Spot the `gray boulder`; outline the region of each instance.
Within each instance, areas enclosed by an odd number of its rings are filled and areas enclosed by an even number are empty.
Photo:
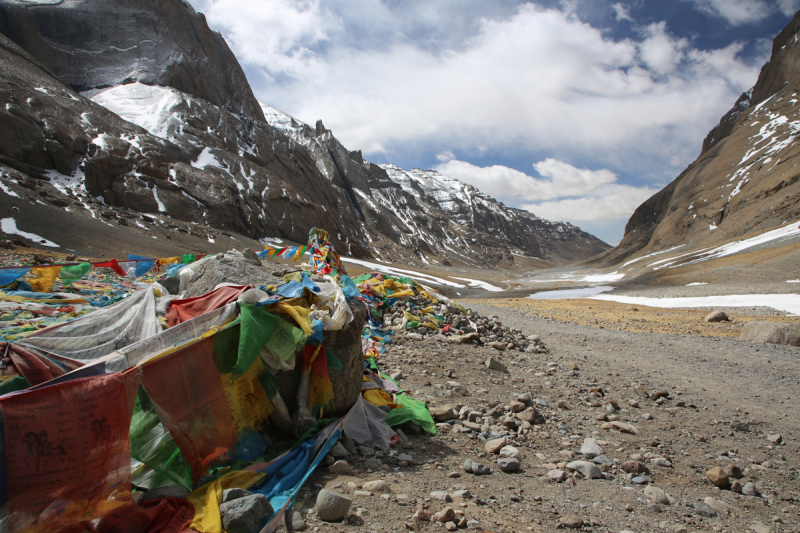
[[[800,326],[775,322],[761,321],[744,323],[739,340],[758,343],[767,343],[783,345],[800,346]]]
[[[267,498],[261,494],[253,494],[251,495],[234,499],[221,504],[219,508],[222,519],[223,528],[229,533],[258,533],[267,522],[272,515],[274,511]]]
[[[343,495],[328,489],[322,489],[319,493],[316,500],[315,509],[318,517],[322,520],[328,522],[334,522],[342,520],[346,516],[350,509],[352,503],[351,499]]]

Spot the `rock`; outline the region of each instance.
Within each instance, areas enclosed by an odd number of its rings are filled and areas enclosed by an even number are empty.
[[[485,366],[491,370],[493,370],[505,373],[509,373],[508,368],[502,363],[493,357],[489,357],[485,362]]]
[[[492,473],[492,469],[480,463],[473,461],[471,470],[473,474],[478,475],[489,475]]]
[[[758,492],[755,484],[751,482],[749,482],[744,484],[742,488],[742,494],[746,496],[758,496]]]
[[[735,512],[737,510],[733,507],[719,500],[710,497],[706,497],[703,503],[704,503],[715,511],[720,515],[727,515]]]
[[[391,488],[387,482],[383,480],[375,480],[366,482],[362,485],[363,490],[369,491],[374,493],[387,494],[392,492]]]
[[[567,474],[565,471],[558,469],[555,469],[548,471],[547,476],[548,480],[555,482],[562,482],[567,479]]]
[[[650,458],[650,463],[655,466],[666,467],[670,467],[673,465],[672,464],[668,459],[661,457]]]
[[[350,498],[331,490],[327,489],[322,489],[317,496],[315,507],[314,507],[318,517],[322,520],[328,522],[334,522],[342,520],[346,516],[350,509],[352,502]]]
[[[633,460],[629,460],[622,463],[620,467],[624,472],[632,474],[649,474],[648,468],[642,463],[638,461]]]
[[[730,424],[730,428],[736,431],[746,432],[749,431],[749,424],[743,421],[737,419],[733,419]]]
[[[707,518],[712,518],[717,516],[717,512],[712,508],[707,505],[708,504],[698,502],[693,504],[695,511],[700,515]]]
[[[506,445],[501,448],[499,454],[502,457],[515,458],[519,458],[521,454],[519,450],[515,447],[510,445]]]
[[[615,429],[623,433],[638,435],[642,432],[639,429],[631,424],[627,424],[620,421],[611,421],[613,422],[608,422],[601,425],[601,428],[605,430]]]
[[[589,458],[593,458],[600,455],[604,453],[603,449],[598,445],[594,439],[586,439],[582,445],[579,452]]]
[[[516,414],[517,419],[533,424],[536,419],[537,413],[536,409],[532,407],[528,407],[528,408]]]
[[[446,491],[434,491],[430,493],[430,497],[433,499],[448,502],[452,502],[452,497],[450,493]]]
[[[783,443],[783,439],[782,435],[778,434],[771,434],[766,437],[767,441],[773,444],[779,445]]]
[[[730,479],[739,479],[743,477],[742,469],[738,466],[733,464],[728,464],[723,467],[724,474]]]
[[[650,395],[650,399],[652,400],[656,400],[660,398],[668,398],[670,393],[666,390],[660,390],[655,392],[654,392]]]
[[[725,488],[729,486],[729,479],[721,467],[713,467],[706,472],[707,477],[713,484],[720,488]]]
[[[516,401],[512,401],[509,406],[511,411],[511,412],[516,413],[523,411],[526,407],[524,403]]]
[[[576,471],[582,474],[586,478],[597,479],[602,478],[602,472],[599,466],[593,463],[586,461],[573,461],[566,465],[567,470]]]
[[[583,527],[584,521],[579,517],[575,515],[566,515],[560,519],[560,523],[564,528],[575,529],[579,529]]]
[[[740,340],[749,342],[777,344],[782,345],[800,346],[800,326],[766,321],[745,322],[740,335]]]
[[[509,457],[501,457],[497,462],[498,468],[502,471],[508,473],[515,472],[519,470],[521,465],[519,460],[515,458]]]
[[[579,370],[579,367],[577,363],[573,361],[572,361],[568,363],[568,368],[571,370]]]
[[[742,492],[743,487],[742,484],[738,480],[735,480],[731,482],[731,486],[730,488],[731,492],[739,494],[743,493]]]
[[[222,497],[222,503],[245,497],[251,495],[252,493],[244,489],[240,488],[232,488],[223,490]]]
[[[505,351],[507,346],[506,343],[505,343],[497,341],[495,342],[490,342],[486,345],[490,347],[491,347],[499,351]]]
[[[447,404],[447,405],[431,407],[429,410],[432,417],[436,422],[446,422],[458,417],[455,412],[455,404]]]
[[[222,527],[229,533],[259,533],[264,526],[273,513],[273,509],[268,500],[263,494],[252,494],[251,495],[238,498],[220,504],[219,509],[222,520]]]
[[[445,523],[445,529],[450,532],[454,532],[458,530],[458,526],[454,521],[450,521]]]
[[[307,524],[301,513],[293,509],[288,509],[285,514],[284,519],[287,531],[305,531],[307,528]]]
[[[175,486],[166,486],[146,491],[143,496],[141,501],[148,501],[155,500],[167,497],[172,497],[182,499],[186,499],[187,491],[181,487]]]
[[[487,441],[484,445],[484,449],[488,454],[497,455],[503,447],[507,445],[508,441],[506,437],[502,437],[500,438]]]
[[[472,497],[472,495],[470,491],[466,489],[461,489],[455,491],[454,495],[458,498],[463,500],[464,499],[468,499]]]
[[[654,503],[664,505],[670,505],[672,501],[668,494],[661,489],[652,485],[648,485],[644,491],[644,496]]]
[[[336,442],[329,451],[328,455],[336,459],[341,459],[347,457],[351,455],[341,442]]]
[[[441,523],[450,522],[454,520],[456,516],[454,511],[451,507],[447,507],[434,514],[432,517],[433,520]]]
[[[480,527],[480,523],[478,520],[472,519],[467,521],[467,528],[471,530],[476,530],[482,528]]]
[[[705,317],[705,322],[709,322],[711,323],[716,322],[720,322],[724,321],[726,322],[730,321],[728,316],[724,312],[720,311],[714,311]]]
[[[473,461],[472,459],[467,458],[463,464],[462,467],[463,470],[468,473],[472,473]]]
[[[354,475],[354,471],[347,461],[339,460],[329,467],[329,472],[333,474],[344,475]]]

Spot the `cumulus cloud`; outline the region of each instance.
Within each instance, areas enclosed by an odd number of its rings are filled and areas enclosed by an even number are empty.
[[[627,20],[633,22],[633,18],[630,16],[628,7],[620,3],[614,3],[611,7],[614,12],[617,21]]]
[[[536,178],[514,169],[500,165],[481,167],[462,161],[450,160],[435,167],[438,172],[470,184],[491,195],[503,199],[512,199],[511,203],[547,219],[576,223],[604,221],[628,218],[641,203],[658,190],[650,187],[637,187],[618,183],[616,174],[606,169],[597,170],[581,169],[559,160],[549,158],[532,165],[541,178]]]
[[[740,25],[759,21],[766,17],[772,12],[774,7],[761,0],[691,0],[697,7],[701,11],[721,17],[733,25]],[[792,0],[781,0],[780,5],[780,9],[785,13],[788,6],[794,3]]]
[[[763,57],[747,64],[738,57],[738,48],[699,51],[685,40],[673,37],[663,23],[642,28],[641,39],[614,39],[604,31],[581,21],[575,14],[575,3],[564,2],[559,10],[525,3],[461,0],[386,2],[363,0],[193,0],[214,28],[221,29],[253,81],[258,98],[311,124],[320,118],[350,149],[360,149],[370,158],[415,143],[439,152],[456,151],[466,158],[480,154],[527,151],[564,159],[578,151],[603,167],[619,168],[623,164],[632,172],[660,181],[666,176],[652,174],[655,167],[669,170],[669,160],[674,154],[691,161],[709,128],[755,80]]]

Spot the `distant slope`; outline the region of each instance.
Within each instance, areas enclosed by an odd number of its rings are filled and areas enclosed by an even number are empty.
[[[733,107],[705,139],[701,155],[676,179],[637,208],[627,224],[624,237],[618,246],[592,261],[609,266],[647,255],[664,252],[663,260],[679,253],[665,251],[678,247],[685,258],[671,263],[675,266],[697,259],[697,251],[710,250],[729,241],[746,239],[791,223],[800,224],[800,145],[797,141],[800,130],[800,46],[798,41],[799,15],[774,40],[771,59],[764,66],[754,88],[741,96]]]

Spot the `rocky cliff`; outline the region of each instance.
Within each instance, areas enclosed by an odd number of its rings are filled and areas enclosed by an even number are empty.
[[[0,94],[4,107],[0,111],[0,180],[7,191],[69,210],[82,210],[97,218],[135,220],[144,229],[156,216],[191,233],[193,225],[241,234],[254,239],[280,237],[303,243],[311,226],[327,228],[340,252],[358,257],[377,257],[414,264],[455,263],[481,267],[514,266],[516,256],[550,264],[586,258],[608,248],[604,243],[569,224],[553,223],[504,205],[469,186],[429,171],[406,171],[365,161],[360,152],[347,150],[320,122],[313,128],[256,101],[239,64],[220,35],[210,30],[202,16],[181,0],[126,0],[112,3],[101,0],[0,0]]]
[[[682,254],[692,250],[707,249],[732,240],[746,238],[800,220],[800,172],[798,168],[800,121],[800,46],[798,40],[800,17],[799,13],[774,40],[771,59],[763,66],[755,86],[739,98],[733,107],[705,139],[701,155],[671,183],[637,208],[626,227],[624,237],[618,246],[597,258],[598,262],[610,265],[647,253],[651,254],[680,246]]]

